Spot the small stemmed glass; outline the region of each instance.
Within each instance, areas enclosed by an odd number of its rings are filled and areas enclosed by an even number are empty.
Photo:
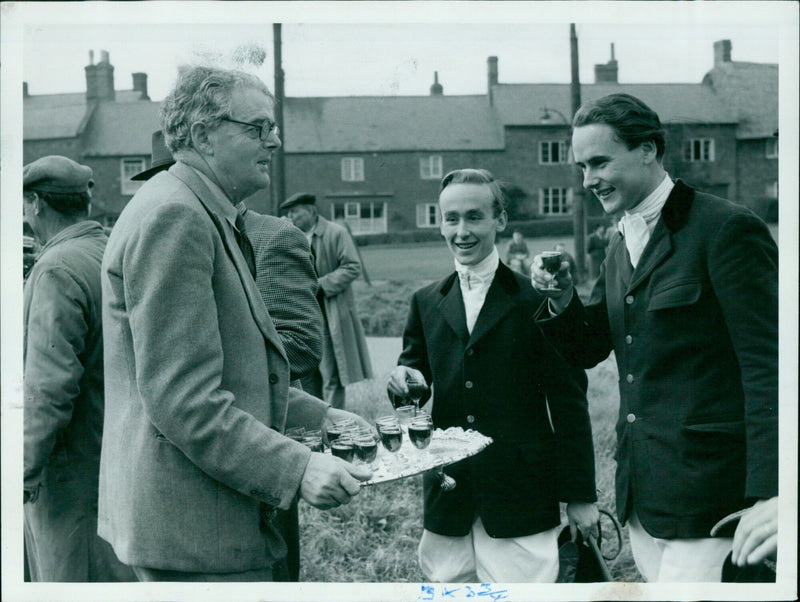
[[[408,390],[408,397],[412,400],[414,408],[414,416],[419,415],[419,402],[428,390],[428,386],[423,379],[421,380],[412,375],[408,375],[406,379],[406,383]]]

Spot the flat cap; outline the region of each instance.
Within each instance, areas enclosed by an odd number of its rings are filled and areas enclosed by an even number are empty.
[[[93,173],[90,167],[79,164],[64,156],[53,155],[43,157],[23,167],[23,186],[25,190],[32,189],[43,192],[60,193],[80,193],[87,192],[94,184],[92,177]]]
[[[284,201],[279,207],[279,209],[284,210],[297,205],[306,204],[315,204],[317,198],[313,194],[301,192],[293,195]]]

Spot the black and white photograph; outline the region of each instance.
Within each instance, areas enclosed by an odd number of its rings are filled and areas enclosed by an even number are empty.
[[[278,601],[791,600],[797,599],[798,341],[798,98],[800,7],[794,2],[177,2],[1,2],[0,73],[2,512],[2,599],[11,601],[270,600]]]

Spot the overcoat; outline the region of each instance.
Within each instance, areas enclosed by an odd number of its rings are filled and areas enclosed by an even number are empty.
[[[587,410],[585,372],[571,368],[545,339],[534,323],[534,313],[544,298],[531,287],[529,280],[500,263],[472,332],[468,333],[462,295],[456,272],[414,293],[403,337],[403,350],[397,363],[420,370],[434,390],[432,417],[437,428],[459,427],[476,430],[492,438],[494,442],[478,454],[444,469],[458,481],[455,490],[442,492],[436,474],[424,475],[424,528],[447,537],[468,535],[475,517],[479,515],[488,534],[493,537],[519,537],[544,531],[560,524],[559,501],[596,501],[591,425]]]
[[[102,226],[94,221],[82,221],[63,229],[45,244],[24,288],[24,489],[34,494],[35,500],[25,504],[26,542],[32,578],[37,581],[102,581],[133,580],[133,574],[117,560],[109,546],[97,537],[97,493],[104,406],[103,393],[103,344],[101,318],[100,264],[107,239]]]
[[[340,381],[343,386],[373,377],[366,339],[357,311],[351,284],[361,273],[362,268],[354,242],[345,228],[322,217],[318,216],[311,243],[316,257],[315,265],[319,279],[319,285],[322,292],[325,317],[332,341]]]
[[[265,518],[265,506],[288,508],[298,488],[311,452],[305,446],[281,435],[285,427],[321,425],[327,405],[289,386],[289,366],[279,338],[236,241],[231,224],[237,211],[221,195],[210,190],[195,170],[180,162],[146,182],[124,209],[109,238],[102,269],[106,412],[100,471],[99,534],[111,542],[123,563],[159,569],[199,572],[238,572],[266,567],[284,554],[282,542]]]
[[[647,533],[660,538],[705,538],[716,521],[758,499],[778,495],[778,249],[765,224],[745,207],[693,190],[678,180],[668,198],[649,241],[634,271],[622,235],[617,233],[610,242],[607,257],[587,307],[576,296],[561,315],[538,323],[572,363],[589,368],[614,351],[619,371],[620,407],[617,429],[616,511],[623,522],[634,510]]]

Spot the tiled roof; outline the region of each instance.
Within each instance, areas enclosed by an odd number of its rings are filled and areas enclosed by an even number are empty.
[[[151,133],[160,127],[158,118],[161,102],[142,101],[134,103],[103,102],[98,105],[90,125],[87,129],[85,152],[87,156],[123,156],[140,155],[149,156],[151,152]]]
[[[90,106],[87,102],[85,93],[68,93],[63,94],[33,95],[25,97],[23,101],[23,136],[25,140],[33,140],[75,137],[81,133],[89,118]],[[137,91],[115,91],[115,102],[109,104],[125,104],[140,100],[141,93]],[[97,103],[102,105],[107,103]]]
[[[703,82],[715,90],[718,96],[731,106],[738,118],[737,139],[771,137],[778,128],[778,102],[779,98],[778,65],[742,62],[728,62],[719,64],[706,74]]]
[[[604,84],[581,85],[581,99],[582,103],[613,93],[627,93],[641,99],[657,113],[663,123],[690,123],[697,122],[719,124],[736,123],[735,114],[705,86],[698,84]],[[494,103],[501,121],[505,125],[541,125],[544,106],[559,111],[567,118],[571,118],[571,97],[570,84],[500,84],[492,87]],[[564,122],[559,115],[552,110],[550,123]]]
[[[341,152],[439,150],[501,150],[504,144],[502,129],[491,109],[486,95],[476,96],[431,96],[287,98],[284,112],[286,131],[286,152],[291,153],[314,152]]]

